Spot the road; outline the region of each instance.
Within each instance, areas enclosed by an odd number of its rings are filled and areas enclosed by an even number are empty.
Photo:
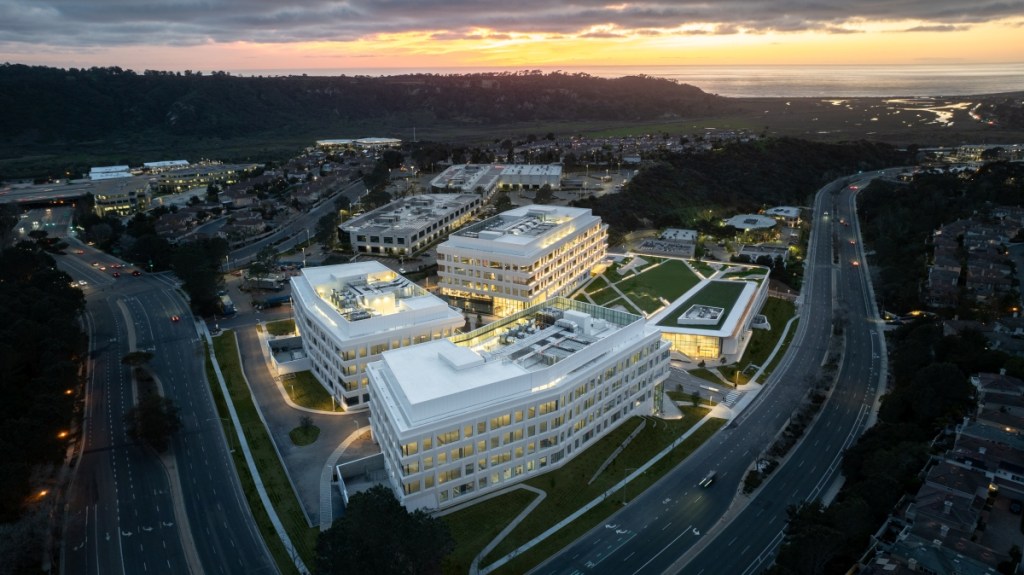
[[[153,571],[168,573],[274,573],[278,571],[256,529],[229,456],[226,442],[205,378],[202,347],[187,306],[178,293],[172,276],[162,274],[124,275],[117,280],[110,275],[111,257],[82,246],[84,254],[69,253],[57,262],[77,280],[85,279],[92,362],[85,402],[85,421],[80,442],[81,456],[68,492],[62,552],[62,570],[66,573],[136,574]],[[122,416],[134,403],[130,370],[119,361],[129,350],[152,350],[151,369],[162,389],[180,408],[183,427],[173,438],[169,455],[160,458],[152,451],[127,439]],[[104,272],[90,264],[96,260],[109,269]],[[170,321],[176,314],[182,321]]]
[[[334,209],[336,198],[343,196],[349,199],[353,203],[366,193],[366,189],[361,180],[348,183],[338,192],[306,213],[298,216],[290,222],[286,224],[269,236],[258,241],[235,250],[229,254],[229,268],[237,269],[246,265],[254,259],[261,249],[269,245],[275,245],[279,253],[291,249],[307,240],[307,232],[312,235],[316,232],[316,226],[320,218]]]
[[[842,450],[863,431],[884,354],[869,298],[865,267],[833,263],[831,246],[837,208],[852,225],[835,232],[844,236],[856,234],[852,194],[844,181],[835,181],[817,192],[813,214],[816,220],[805,264],[805,285],[801,296],[800,321],[791,348],[755,399],[736,419],[671,472],[621,510],[533,571],[537,573],[668,573],[737,574],[756,572],[770,564],[781,538],[787,505],[820,496],[836,477]],[[823,422],[809,429],[804,439],[753,498],[735,496],[745,472],[787,422],[825,362],[832,325],[834,297],[847,312],[846,353],[833,394],[818,421]],[[839,257],[850,261],[859,256],[859,238],[856,244],[839,244]],[[718,474],[715,483],[707,489],[696,484],[713,469]]]

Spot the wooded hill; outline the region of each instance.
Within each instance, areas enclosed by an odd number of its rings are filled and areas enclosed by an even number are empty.
[[[240,77],[218,72],[210,75],[148,71],[141,74],[118,68],[63,69],[3,63],[0,67],[0,128],[4,147],[110,139],[128,135],[216,137],[225,138],[272,132],[280,134],[313,129],[324,136],[351,137],[386,136],[399,126],[405,131],[435,123],[479,125],[540,121],[637,120],[691,117],[725,109],[727,101],[688,85],[646,76],[607,79],[581,74],[527,72],[456,75],[419,74],[381,77],[357,76],[315,77]]]
[[[673,227],[700,227],[714,216],[728,216],[779,205],[806,206],[817,189],[832,180],[851,173],[913,163],[913,153],[899,150],[890,145],[870,142],[827,144],[791,138],[774,138],[755,141],[734,143],[703,153],[665,153],[659,160],[639,171],[621,193],[580,201],[576,205],[590,208],[614,229],[623,232],[635,229]]]

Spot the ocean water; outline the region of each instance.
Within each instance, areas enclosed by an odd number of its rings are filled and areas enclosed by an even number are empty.
[[[839,97],[950,96],[1024,91],[1024,62],[1018,63],[978,64],[788,66],[610,66],[493,68],[459,67],[429,69],[411,68],[276,70],[240,70],[232,73],[243,75],[290,75],[307,74],[311,76],[355,75],[384,76],[414,73],[458,74],[488,72],[514,72],[529,69],[551,72],[558,70],[569,73],[583,72],[597,77],[617,77],[642,74],[670,79],[695,86],[706,92],[731,97]]]

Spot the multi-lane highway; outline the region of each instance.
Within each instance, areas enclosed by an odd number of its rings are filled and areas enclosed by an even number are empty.
[[[88,328],[93,350],[80,448],[82,452],[69,490],[62,549],[62,570],[67,573],[275,573],[277,569],[257,531],[239,485],[205,378],[202,347],[190,314],[170,276],[144,274],[135,278],[128,273],[114,279],[109,264],[117,261],[83,246],[84,254],[71,253],[58,261],[76,280],[86,280]],[[169,455],[162,457],[126,438],[122,416],[134,403],[130,370],[120,360],[130,350],[147,350],[155,355],[149,365],[164,394],[180,406],[183,427],[173,438]],[[98,262],[108,269],[104,271],[90,263]]]
[[[835,481],[842,452],[863,430],[879,383],[884,351],[867,288],[866,269],[860,258],[853,194],[844,181],[836,181],[817,193],[812,217],[816,217],[805,263],[805,279],[800,302],[800,322],[790,350],[753,402],[733,422],[640,497],[536,569],[536,573],[664,573],[739,574],[756,572],[770,564],[783,535],[787,505],[818,497]],[[844,359],[833,391],[818,422],[753,498],[735,495],[745,472],[766,448],[800,403],[827,358],[834,317],[834,305],[845,319]],[[712,470],[718,477],[710,488],[697,485]],[[842,238],[837,264],[832,251],[833,237]],[[840,217],[851,226],[837,223]]]

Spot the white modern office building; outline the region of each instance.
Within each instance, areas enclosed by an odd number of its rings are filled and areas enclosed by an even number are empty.
[[[454,304],[469,311],[492,314],[503,317],[525,309],[552,297],[566,295],[581,285],[590,276],[591,270],[601,262],[607,252],[607,225],[589,209],[546,205],[528,205],[510,210],[452,233],[437,249],[438,281],[442,294]]]
[[[441,509],[502,488],[563,465],[632,415],[652,415],[659,386],[669,374],[669,344],[641,316],[558,297],[463,335],[384,353],[380,362],[370,364],[370,418],[374,440],[380,445],[393,491],[407,509]]]
[[[348,408],[364,408],[368,399],[366,365],[379,359],[384,351],[452,336],[464,322],[463,316],[442,300],[376,261],[306,268],[291,279],[293,307],[296,325],[301,335],[304,351],[310,359],[312,373],[325,388]]]
[[[348,236],[354,252],[362,253],[401,256],[416,252],[447,235],[450,231],[462,225],[474,217],[483,204],[483,199],[478,194],[424,194],[400,199],[345,222],[339,228],[342,234]]]

